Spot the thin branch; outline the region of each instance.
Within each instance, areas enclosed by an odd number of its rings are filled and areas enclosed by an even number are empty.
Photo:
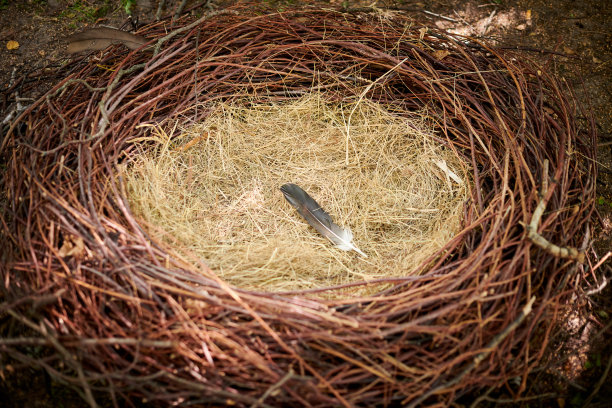
[[[548,158],[544,162],[542,178],[542,190],[540,196],[541,197],[532,216],[531,221],[529,225],[524,226],[527,232],[527,237],[537,246],[556,257],[571,259],[583,264],[585,260],[585,252],[571,247],[561,247],[550,242],[537,232],[541,218],[545,211],[547,205],[548,183]]]

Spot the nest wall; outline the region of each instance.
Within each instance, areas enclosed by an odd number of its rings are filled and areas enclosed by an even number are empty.
[[[525,391],[527,374],[541,364],[551,337],[559,330],[560,315],[586,267],[584,255],[595,195],[594,128],[575,104],[567,85],[521,55],[414,24],[400,15],[344,14],[332,11],[290,11],[271,14],[233,10],[194,21],[182,20],[171,27],[165,20],[137,32],[152,40],[153,50],[129,52],[118,46],[75,61],[57,72],[65,78],[15,120],[4,139],[1,152],[9,161],[2,183],[4,191],[2,238],[7,245],[2,266],[4,324],[10,341],[1,343],[2,351],[22,364],[43,367],[56,378],[79,389],[91,406],[102,392],[116,405],[146,401],[157,404],[230,404],[260,406],[369,406],[447,404],[482,388],[504,386],[516,396]],[[463,230],[420,266],[418,275],[384,280],[395,285],[374,296],[325,300],[310,297],[308,292],[287,296],[230,287],[207,268],[204,259],[197,269],[146,235],[131,213],[119,169],[134,152],[133,141],[146,136],[151,124],[200,122],[211,112],[205,106],[245,98],[280,101],[305,94],[315,85],[333,100],[355,100],[362,96],[405,112],[427,109],[436,125],[438,141],[471,164],[473,184],[470,200],[464,206]],[[535,236],[528,228],[538,210],[542,218]],[[34,344],[44,346],[41,358],[35,359],[27,349]],[[556,243],[561,249],[542,243],[543,238]]]

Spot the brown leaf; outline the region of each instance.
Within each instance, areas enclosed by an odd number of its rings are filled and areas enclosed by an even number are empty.
[[[563,47],[563,52],[568,55],[574,55],[577,53],[574,50],[566,46]]]
[[[442,60],[449,55],[450,55],[450,52],[447,50],[437,50],[433,52],[433,57],[438,60]]]
[[[78,259],[84,258],[86,254],[86,250],[83,238],[79,237],[70,236],[65,239],[63,244],[59,251],[59,255],[63,258],[73,256]]]
[[[133,50],[138,48],[148,42],[146,38],[132,34],[128,32],[112,28],[100,27],[87,30],[72,35],[66,38],[68,42],[68,53],[75,53],[85,51],[91,51],[102,50],[113,44],[122,44]]]
[[[423,27],[418,30],[419,32],[419,39],[422,40],[424,39],[424,37],[428,30],[428,28],[424,27]]]

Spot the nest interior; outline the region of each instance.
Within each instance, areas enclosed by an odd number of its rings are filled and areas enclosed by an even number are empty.
[[[156,127],[149,138],[140,139],[143,154],[135,155],[125,173],[131,208],[154,241],[166,241],[169,250],[181,253],[185,260],[192,255],[202,259],[223,280],[240,288],[283,292],[345,285],[366,280],[371,284],[352,286],[349,293],[321,291],[325,295],[354,296],[382,290],[372,282],[389,282],[385,278],[411,275],[413,270],[443,246],[461,228],[460,218],[468,193],[466,174],[468,165],[459,161],[452,151],[433,141],[426,113],[392,112],[368,100],[342,104],[325,101],[325,94],[313,93],[285,103],[251,104],[248,100],[210,108],[213,113],[203,122],[184,129],[177,123],[165,130]],[[359,246],[368,252],[367,257],[335,249],[302,219],[284,199],[278,187],[288,181],[296,182],[317,196],[322,206],[333,214],[340,225],[349,225]]]
[[[576,105],[566,85],[522,56],[414,24],[400,15],[347,14],[326,10],[289,11],[271,14],[244,9],[177,23],[170,32],[165,21],[142,28],[138,33],[152,39],[153,52],[126,51],[118,46],[76,61],[58,72],[65,78],[13,122],[1,146],[8,163],[3,179],[3,240],[9,244],[3,262],[4,316],[23,329],[10,331],[15,338],[1,344],[2,350],[23,364],[42,367],[64,383],[77,387],[92,407],[99,392],[107,393],[114,404],[144,400],[162,405],[204,404],[342,406],[448,404],[469,392],[503,386],[517,396],[525,391],[527,374],[542,363],[550,339],[559,328],[559,317],[590,259],[584,257],[595,194],[595,129]],[[214,116],[214,107],[250,98],[251,104],[291,102],[311,92],[314,82],[328,101],[350,105],[361,98],[391,108],[400,116],[426,111],[433,141],[466,164],[472,186],[460,210],[461,229],[414,268],[418,273],[393,277],[392,286],[375,293],[322,300],[305,291],[289,295],[231,285],[196,257],[187,259],[151,233],[131,208],[125,168],[149,148],[155,150],[154,129],[170,129],[178,120],[186,129]],[[32,359],[27,350],[34,343],[46,349],[44,358]]]

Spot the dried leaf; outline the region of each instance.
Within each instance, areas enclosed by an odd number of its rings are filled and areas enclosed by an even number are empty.
[[[84,258],[86,254],[86,250],[83,238],[79,237],[70,236],[65,239],[63,244],[59,251],[59,255],[63,258],[73,256],[78,259]]]
[[[525,16],[526,20],[531,20],[532,16],[532,14],[531,9],[529,9],[525,12]]]
[[[422,40],[424,39],[424,35],[427,33],[428,29],[429,28],[423,27],[419,29],[419,39]]]
[[[66,38],[68,42],[68,53],[75,53],[85,51],[91,51],[102,50],[113,44],[122,44],[133,50],[138,48],[148,42],[146,38],[132,34],[128,32],[116,29],[103,27],[99,27],[83,31],[83,32],[74,34]]]
[[[450,55],[450,52],[447,50],[437,50],[433,52],[433,57],[437,60],[442,60],[449,55]]]
[[[568,55],[574,55],[577,53],[574,50],[566,46],[563,47],[563,52]]]
[[[457,183],[459,184],[463,184],[463,180],[455,173],[449,168],[445,160],[441,159],[443,160],[434,160],[433,162],[445,173],[446,177],[451,179]]]
[[[19,44],[17,41],[11,40],[6,43],[6,48],[9,50],[14,50],[19,48]]]

